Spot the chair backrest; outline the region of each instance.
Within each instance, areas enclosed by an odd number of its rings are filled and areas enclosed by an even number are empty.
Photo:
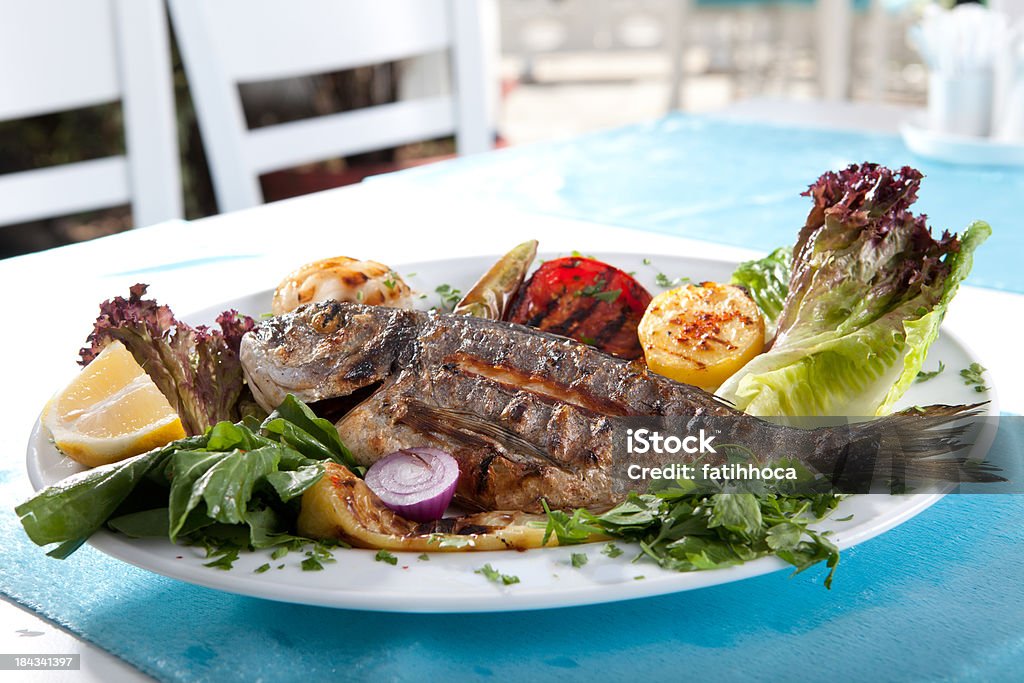
[[[491,147],[487,110],[485,62],[481,37],[479,8],[476,0],[243,0],[169,0],[171,15],[193,97],[219,207],[224,212],[262,203],[259,174],[307,163],[420,141],[455,133],[459,153],[479,152]],[[247,126],[237,84],[330,72],[419,56],[449,49],[451,54],[453,94],[413,99],[250,130]]]
[[[121,101],[127,154],[0,175],[0,226],[131,203],[134,225],[146,225],[182,216],[182,199],[166,15],[161,0],[0,0],[0,121],[9,120]]]

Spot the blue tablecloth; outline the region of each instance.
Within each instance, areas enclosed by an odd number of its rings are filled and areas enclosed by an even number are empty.
[[[825,591],[820,570],[791,579],[785,572],[700,591],[610,605],[513,614],[435,616],[375,614],[279,604],[191,586],[129,567],[86,547],[64,562],[49,560],[24,537],[10,509],[0,510],[0,591],[163,680],[557,680],[676,679],[743,680],[1020,680],[1024,666],[1023,495],[950,496],[898,529],[844,553],[833,590]],[[1024,191],[1024,172],[994,169],[970,170],[924,162],[909,155],[897,138],[723,123],[673,116],[656,123],[597,134],[564,143],[532,146],[438,165],[374,181],[433,188],[457,200],[466,195],[507,206],[767,249],[791,241],[806,212],[807,202],[795,195],[823,170],[866,159],[919,166],[929,175],[920,202],[939,225],[959,228],[975,217],[989,218],[997,233],[979,258],[973,283],[1024,293],[1024,272],[1015,261],[1024,253],[1020,209]],[[24,485],[21,469],[0,470],[0,500],[10,501]]]
[[[978,254],[970,284],[1024,293],[1024,275],[1019,264],[1024,252],[1024,170],[1018,168],[967,167],[929,161],[912,154],[897,136],[732,123],[705,118],[676,115],[655,122],[596,133],[561,142],[511,148],[492,154],[464,158],[398,173],[374,182],[407,182],[457,196],[467,196],[490,204],[766,250],[792,243],[809,210],[809,200],[799,194],[824,171],[868,160],[894,167],[910,165],[926,174],[915,209],[928,215],[933,228],[958,232],[975,219],[986,219],[994,228],[994,236]]]

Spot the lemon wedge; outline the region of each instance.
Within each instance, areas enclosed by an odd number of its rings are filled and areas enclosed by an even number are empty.
[[[186,436],[180,418],[152,380],[122,343],[115,341],[106,346],[101,352],[68,386],[53,397],[43,410],[42,423],[51,433],[57,446],[65,455],[86,466],[93,467],[114,462],[161,446]]]

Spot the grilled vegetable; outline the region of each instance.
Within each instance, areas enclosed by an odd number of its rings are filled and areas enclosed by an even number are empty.
[[[538,243],[536,240],[530,240],[515,247],[505,255],[488,270],[454,308],[454,313],[499,320],[503,318],[511,300],[522,285],[528,271],[534,260]]]
[[[305,537],[342,540],[356,547],[415,552],[526,549],[558,544],[556,537],[545,538],[546,517],[519,512],[486,512],[463,517],[455,517],[424,523],[419,523],[406,519],[387,507],[367,485],[346,468],[332,463],[327,463],[325,476],[304,493],[298,521],[298,531]],[[601,540],[603,536],[595,534],[592,540]]]
[[[763,350],[765,335],[764,322],[756,304],[744,290],[734,285],[705,282],[698,285],[691,284],[659,294],[651,303],[639,326],[638,332],[648,366],[653,371],[675,380],[707,389],[717,387]]]
[[[581,341],[609,353],[628,359],[638,358],[643,353],[636,335],[637,326],[652,297],[635,279],[617,268],[593,259],[572,256],[549,261],[540,266],[520,292],[512,306],[507,319],[512,322],[524,324]]]
[[[275,292],[272,304],[272,311],[276,316],[289,312],[303,304],[331,300],[405,308],[410,308],[412,304],[411,290],[401,277],[385,265],[372,261],[363,261],[343,256],[339,256],[306,264],[286,276]]]

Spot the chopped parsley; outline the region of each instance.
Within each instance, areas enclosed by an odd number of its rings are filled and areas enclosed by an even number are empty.
[[[960,370],[960,375],[964,380],[964,385],[974,385],[975,391],[980,393],[988,390],[990,388],[985,385],[985,379],[981,376],[987,369],[982,366],[978,363],[974,362],[968,368]]]
[[[203,565],[206,567],[214,568],[226,571],[233,568],[233,564],[239,557],[239,547],[225,547],[214,551],[208,556],[214,556],[217,558]]]
[[[430,561],[430,557],[427,553],[423,553],[419,555],[417,559],[420,561]]]
[[[311,556],[303,560],[300,565],[303,571],[320,571],[324,569],[323,565],[319,558]]]
[[[655,281],[657,285],[663,288],[674,288],[690,282],[690,278],[686,277],[679,277],[671,280],[665,273],[658,272],[655,278]]]
[[[435,291],[440,297],[441,303],[439,309],[444,312],[451,312],[461,299],[462,295],[461,291],[447,284],[443,284],[436,287]]]
[[[587,564],[588,560],[588,557],[586,553],[572,553],[571,558],[571,565],[575,568],[580,568]]]
[[[511,575],[502,574],[497,570],[492,567],[489,562],[479,569],[475,570],[475,574],[480,574],[486,577],[489,581],[507,586],[520,583],[519,577]]]
[[[388,551],[383,549],[382,549],[377,552],[375,556],[375,560],[379,562],[385,562],[393,566],[397,565],[397,557]]]
[[[318,571],[323,570],[323,563],[332,563],[336,561],[327,544],[322,542],[318,542],[313,545],[312,549],[305,553],[306,557],[301,563],[302,570],[307,571]]]
[[[592,297],[603,302],[612,303],[616,301],[621,294],[622,289],[618,289],[614,290],[610,290],[597,293],[592,295]]]
[[[610,558],[614,558],[618,557],[622,555],[624,551],[618,547],[613,543],[608,542],[602,549],[602,553]]]
[[[940,361],[937,369],[933,371],[920,371],[917,375],[915,381],[919,383],[927,381],[937,376],[944,371],[945,367],[942,361]]]
[[[394,273],[394,271],[388,271],[387,276],[383,281],[384,286],[388,288],[389,290],[393,290],[397,284],[397,274]]]
[[[758,496],[751,493],[692,494],[675,481],[645,494],[631,493],[625,501],[605,513],[595,514],[581,508],[571,513],[551,509],[542,501],[548,519],[543,544],[554,534],[562,546],[589,542],[597,534],[639,543],[645,557],[665,569],[686,572],[733,566],[757,558],[774,554],[795,567],[798,572],[824,561],[829,571],[823,583],[830,588],[840,553],[826,532],[820,532],[809,526],[828,515],[838,504],[842,495],[830,494]],[[604,553],[613,557],[613,549]]]
[[[253,572],[259,574],[268,571],[272,566],[268,563],[264,563],[255,569]]]

